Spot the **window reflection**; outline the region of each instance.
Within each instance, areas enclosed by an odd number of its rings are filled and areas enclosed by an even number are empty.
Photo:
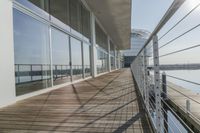
[[[107,72],[108,68],[108,54],[105,52],[99,49],[97,49],[97,73],[99,74],[105,72]]]
[[[52,29],[52,55],[53,73],[53,84],[56,85],[68,82],[71,80],[71,73],[69,63],[70,62],[69,55],[69,36],[62,32],[53,28]]]
[[[82,54],[81,41],[78,40],[72,37],[70,38],[71,46],[71,54],[72,62],[71,60],[72,64],[72,72],[73,76],[72,79],[74,80],[81,79],[83,77],[83,73],[82,60]]]
[[[16,96],[20,95],[35,91],[41,89],[46,88],[51,86],[51,81],[50,60],[49,37],[48,39],[49,33],[48,26],[36,20],[31,17],[24,14],[14,9],[13,14],[14,18],[14,45],[15,63],[15,67],[16,89]]]
[[[80,8],[81,10],[81,6],[80,2],[81,4],[80,0],[70,0],[70,26],[75,30],[81,32],[81,15]]]
[[[50,0],[50,14],[58,19],[64,23],[68,25],[69,25],[69,0]]]
[[[90,59],[90,46],[87,44],[83,43],[83,48],[84,62],[84,67],[85,77],[91,76],[91,72]]]
[[[111,65],[111,70],[114,70],[115,68],[115,63],[114,56],[112,56],[110,57]]]
[[[49,6],[48,7],[49,3],[48,0],[27,0],[29,1],[38,7],[39,7],[44,10],[48,12],[49,8],[48,10]]]
[[[105,33],[98,24],[96,21],[95,25],[95,29],[96,39],[96,43],[102,48],[107,51],[108,51],[108,47],[107,36]]]

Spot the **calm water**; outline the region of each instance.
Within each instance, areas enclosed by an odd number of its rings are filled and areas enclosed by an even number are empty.
[[[164,72],[168,75],[169,75],[180,78],[194,82],[199,83],[200,83],[200,70],[189,70],[191,71],[186,70],[182,70],[180,71],[168,71]],[[183,81],[179,80],[169,77],[167,77],[167,81],[173,82],[174,83],[180,86],[188,89],[191,90],[196,93],[200,93],[200,86],[198,85],[197,85]]]

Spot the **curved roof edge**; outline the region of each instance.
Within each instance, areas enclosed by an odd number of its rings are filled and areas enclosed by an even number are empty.
[[[140,36],[142,38],[148,39],[151,34],[149,31],[142,29],[133,29],[132,28],[131,33],[133,36],[134,34]]]

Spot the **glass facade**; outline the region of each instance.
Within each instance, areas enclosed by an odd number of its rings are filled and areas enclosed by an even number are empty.
[[[69,0],[50,0],[50,4],[49,8],[50,6],[50,11],[49,13],[53,16],[61,21],[66,24],[69,25],[70,21],[69,23]],[[45,1],[47,0],[42,0]]]
[[[89,41],[91,36],[90,29],[90,13],[80,1],[80,0],[44,0],[15,0],[19,3],[34,11],[37,9],[35,13],[39,13],[39,17],[30,12],[26,12],[20,8],[14,7],[13,11],[14,39],[15,68],[16,92],[17,96],[43,89],[88,77],[92,75],[91,62],[91,45]],[[97,63],[96,65],[98,74],[108,71],[108,47],[107,36],[96,22],[96,41],[98,45],[97,47]],[[70,32],[64,29],[63,24],[65,24],[78,31],[82,36],[75,35],[72,31]],[[111,66],[113,69],[115,59],[112,49],[111,52]],[[54,20],[59,19],[58,23],[50,21],[52,17],[46,17],[50,15],[54,16]]]
[[[97,50],[97,74],[103,73],[108,71],[108,55],[105,51],[98,49]]]
[[[82,29],[82,33],[88,40],[89,42],[91,38],[91,34],[90,19],[90,13],[82,4],[81,9],[81,17]]]
[[[106,51],[108,51],[108,44],[107,35],[105,33],[98,24],[96,21],[95,25],[95,29],[97,30],[95,30],[96,34],[95,32],[96,36],[96,43],[102,48]]]
[[[48,12],[49,11],[49,0],[29,0],[32,3],[38,7],[40,7],[42,9]],[[21,1],[24,1],[24,0],[21,0]],[[20,0],[19,0],[20,1]],[[59,0],[60,1],[60,0]]]
[[[15,64],[16,89],[16,95],[20,95],[31,92],[41,89],[46,88],[51,86],[50,61],[50,54],[49,37],[49,33],[48,26],[43,23],[36,20],[31,17],[20,12],[16,10],[14,10],[14,42]]]
[[[114,70],[115,68],[115,61],[114,56],[110,56],[111,68],[111,70]]]
[[[72,75],[73,73],[72,79],[74,80],[81,79],[83,76],[83,71],[82,56],[82,46],[81,41],[78,40],[72,37],[70,38],[71,46],[71,51],[74,51],[71,54],[72,62],[71,60],[72,68]]]
[[[36,12],[40,14],[42,8],[44,11],[54,17],[63,23],[70,26],[72,29],[78,32],[83,35],[87,41],[89,42],[91,38],[90,21],[90,13],[86,7],[82,4],[81,0],[14,0],[25,6],[32,9]],[[48,14],[42,13],[43,14],[47,15]],[[49,15],[47,18],[49,19]],[[39,9],[36,8],[39,7]]]
[[[56,85],[64,83],[71,81],[71,72],[69,62],[70,64],[69,49],[69,36],[66,34],[56,29],[52,28],[51,36],[52,42],[52,57],[53,75],[53,84]]]
[[[90,45],[89,45],[85,43],[83,43],[83,53],[84,67],[85,77],[91,76],[91,64],[90,61],[91,63],[90,58],[91,57],[90,50]]]
[[[115,68],[115,50],[114,45],[110,40],[110,56],[111,66],[111,70],[114,70]]]
[[[81,7],[80,0],[70,0],[70,26],[75,30],[81,32]]]

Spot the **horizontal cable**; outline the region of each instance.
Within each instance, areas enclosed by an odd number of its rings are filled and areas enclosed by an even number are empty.
[[[149,100],[151,101],[149,101],[151,105],[152,106],[153,106],[152,103],[156,106],[155,103],[156,102],[153,102],[151,97],[149,97]],[[181,131],[177,126],[171,117],[169,117],[175,125],[177,129],[181,132]],[[167,114],[167,113],[161,105],[161,109]],[[150,93],[151,96],[155,98],[155,96],[154,96]],[[164,116],[163,119],[165,120]],[[168,125],[170,126],[169,123]],[[167,123],[168,123],[168,122],[167,121]],[[173,130],[172,129],[172,131],[173,131]],[[152,107],[152,108],[153,108],[153,107]],[[154,107],[154,108],[155,108],[155,107]]]
[[[196,122],[200,122],[200,119],[195,116],[195,115],[190,112],[186,112],[191,116],[196,120],[198,121]],[[167,95],[167,98],[174,102],[176,101],[171,98],[172,96],[161,90],[161,91]],[[186,110],[184,107],[180,106],[178,106],[184,110]]]
[[[170,86],[166,84],[162,83],[163,84],[167,86],[171,89],[181,94],[187,98],[193,101],[194,102],[198,103],[199,105],[200,103],[200,102],[196,100],[195,100],[183,93]]]
[[[163,57],[174,54],[188,50],[198,47],[200,47],[200,44],[196,45],[183,49],[172,52],[159,56],[159,57]]]
[[[199,24],[195,26],[185,32],[178,36],[169,41],[163,45],[158,48],[160,49],[168,45],[181,37],[188,33],[192,31],[200,26],[200,24]]]
[[[169,77],[179,80],[187,82],[192,84],[199,85],[200,85],[200,83],[198,83],[191,81],[187,80],[177,77],[169,75],[165,75],[168,77]]]
[[[178,130],[182,133],[182,132],[175,122],[171,117],[169,117]],[[164,108],[161,108],[165,114],[167,114],[168,117],[168,114],[165,110]],[[168,126],[170,126],[169,123]],[[169,114],[169,116],[170,116],[170,115]],[[168,122],[167,121],[167,123],[168,123]]]
[[[191,133],[194,133],[188,125],[181,119],[178,115],[170,106],[165,100],[161,99],[163,102],[164,104],[165,102],[165,104],[177,118],[183,123],[186,128],[187,126],[187,129],[189,129]]]
[[[160,40],[165,36],[172,30],[177,26],[185,19],[194,11],[200,6],[200,3],[197,5],[192,9],[181,19],[173,26],[164,34],[157,40],[159,41]]]

